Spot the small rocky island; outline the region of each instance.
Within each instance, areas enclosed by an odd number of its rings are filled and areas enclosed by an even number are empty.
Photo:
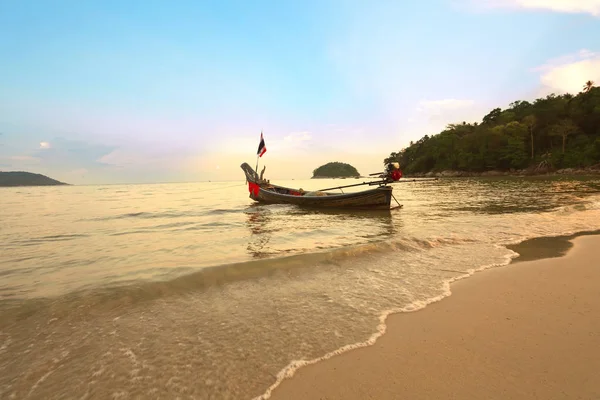
[[[68,184],[55,180],[44,175],[21,171],[15,171],[1,172],[0,170],[0,187],[34,186],[44,186],[67,185]]]
[[[319,167],[313,171],[313,175],[311,179],[328,178],[347,178],[354,177],[358,178],[360,175],[356,168],[346,163],[338,162],[330,162],[326,164]]]

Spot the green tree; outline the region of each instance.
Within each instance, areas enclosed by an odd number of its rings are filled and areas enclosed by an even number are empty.
[[[531,102],[519,100],[511,103],[508,109],[495,108],[483,117],[482,121],[470,123],[466,122],[448,124],[439,134],[426,135],[398,152],[393,152],[384,161],[398,161],[406,173],[419,173],[449,169],[463,171],[508,170],[512,168],[537,167],[541,165],[552,167],[578,167],[594,165],[600,162],[600,89],[590,81],[585,84],[585,90],[575,95],[569,93],[561,95],[551,94]]]
[[[485,124],[492,124],[496,122],[500,116],[502,112],[501,108],[495,108],[489,113],[485,116],[483,118],[482,122]]]
[[[340,162],[330,162],[317,168],[313,172],[313,177],[356,177],[360,176],[360,175],[356,168],[348,164]]]
[[[552,126],[550,130],[550,134],[554,136],[558,136],[562,137],[562,153],[565,154],[565,148],[567,137],[573,135],[579,131],[579,129],[570,119],[565,119]]]

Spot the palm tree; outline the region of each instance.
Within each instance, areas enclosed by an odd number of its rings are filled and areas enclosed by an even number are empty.
[[[593,81],[589,80],[585,83],[583,90],[583,91],[587,93],[588,92],[593,88],[595,83]]]
[[[534,157],[534,129],[537,122],[535,115],[528,115],[528,116],[524,118],[524,122],[528,129],[530,135],[531,147],[531,158],[533,161]]]
[[[550,130],[550,136],[558,136],[562,137],[562,153],[565,154],[566,141],[568,136],[578,134],[579,130],[578,126],[570,119],[564,119],[553,125]]]

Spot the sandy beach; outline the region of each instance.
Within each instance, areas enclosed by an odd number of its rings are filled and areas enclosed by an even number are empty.
[[[357,349],[301,369],[290,379],[286,379],[273,392],[271,399],[328,399],[590,399],[600,399],[600,259],[600,236],[583,236],[572,239],[573,247],[562,257],[512,263],[508,266],[488,270],[452,284],[452,296],[416,312],[391,315],[387,321],[387,332],[373,346]]]

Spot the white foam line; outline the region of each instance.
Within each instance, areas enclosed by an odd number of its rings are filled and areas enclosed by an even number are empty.
[[[54,370],[50,370],[39,379],[35,383],[30,390],[28,396],[26,397],[31,397],[32,393],[36,390],[39,385],[40,384],[44,382],[48,377],[50,375],[54,372]]]
[[[423,309],[428,305],[442,300],[452,294],[450,289],[451,283],[467,278],[473,275],[477,272],[496,267],[501,267],[510,264],[512,259],[518,257],[518,253],[508,249],[501,245],[494,245],[498,248],[503,248],[511,252],[505,256],[505,262],[485,265],[478,268],[470,269],[465,273],[456,277],[450,278],[443,281],[443,294],[424,300],[417,300],[404,307],[400,308],[387,310],[381,313],[379,317],[379,324],[375,333],[366,341],[344,346],[324,355],[324,356],[310,360],[293,360],[283,369],[277,374],[275,382],[262,394],[251,400],[266,400],[270,398],[274,389],[276,389],[285,379],[290,378],[302,367],[314,364],[355,349],[374,345],[377,340],[385,334],[387,328],[386,321],[391,314],[414,312]]]

